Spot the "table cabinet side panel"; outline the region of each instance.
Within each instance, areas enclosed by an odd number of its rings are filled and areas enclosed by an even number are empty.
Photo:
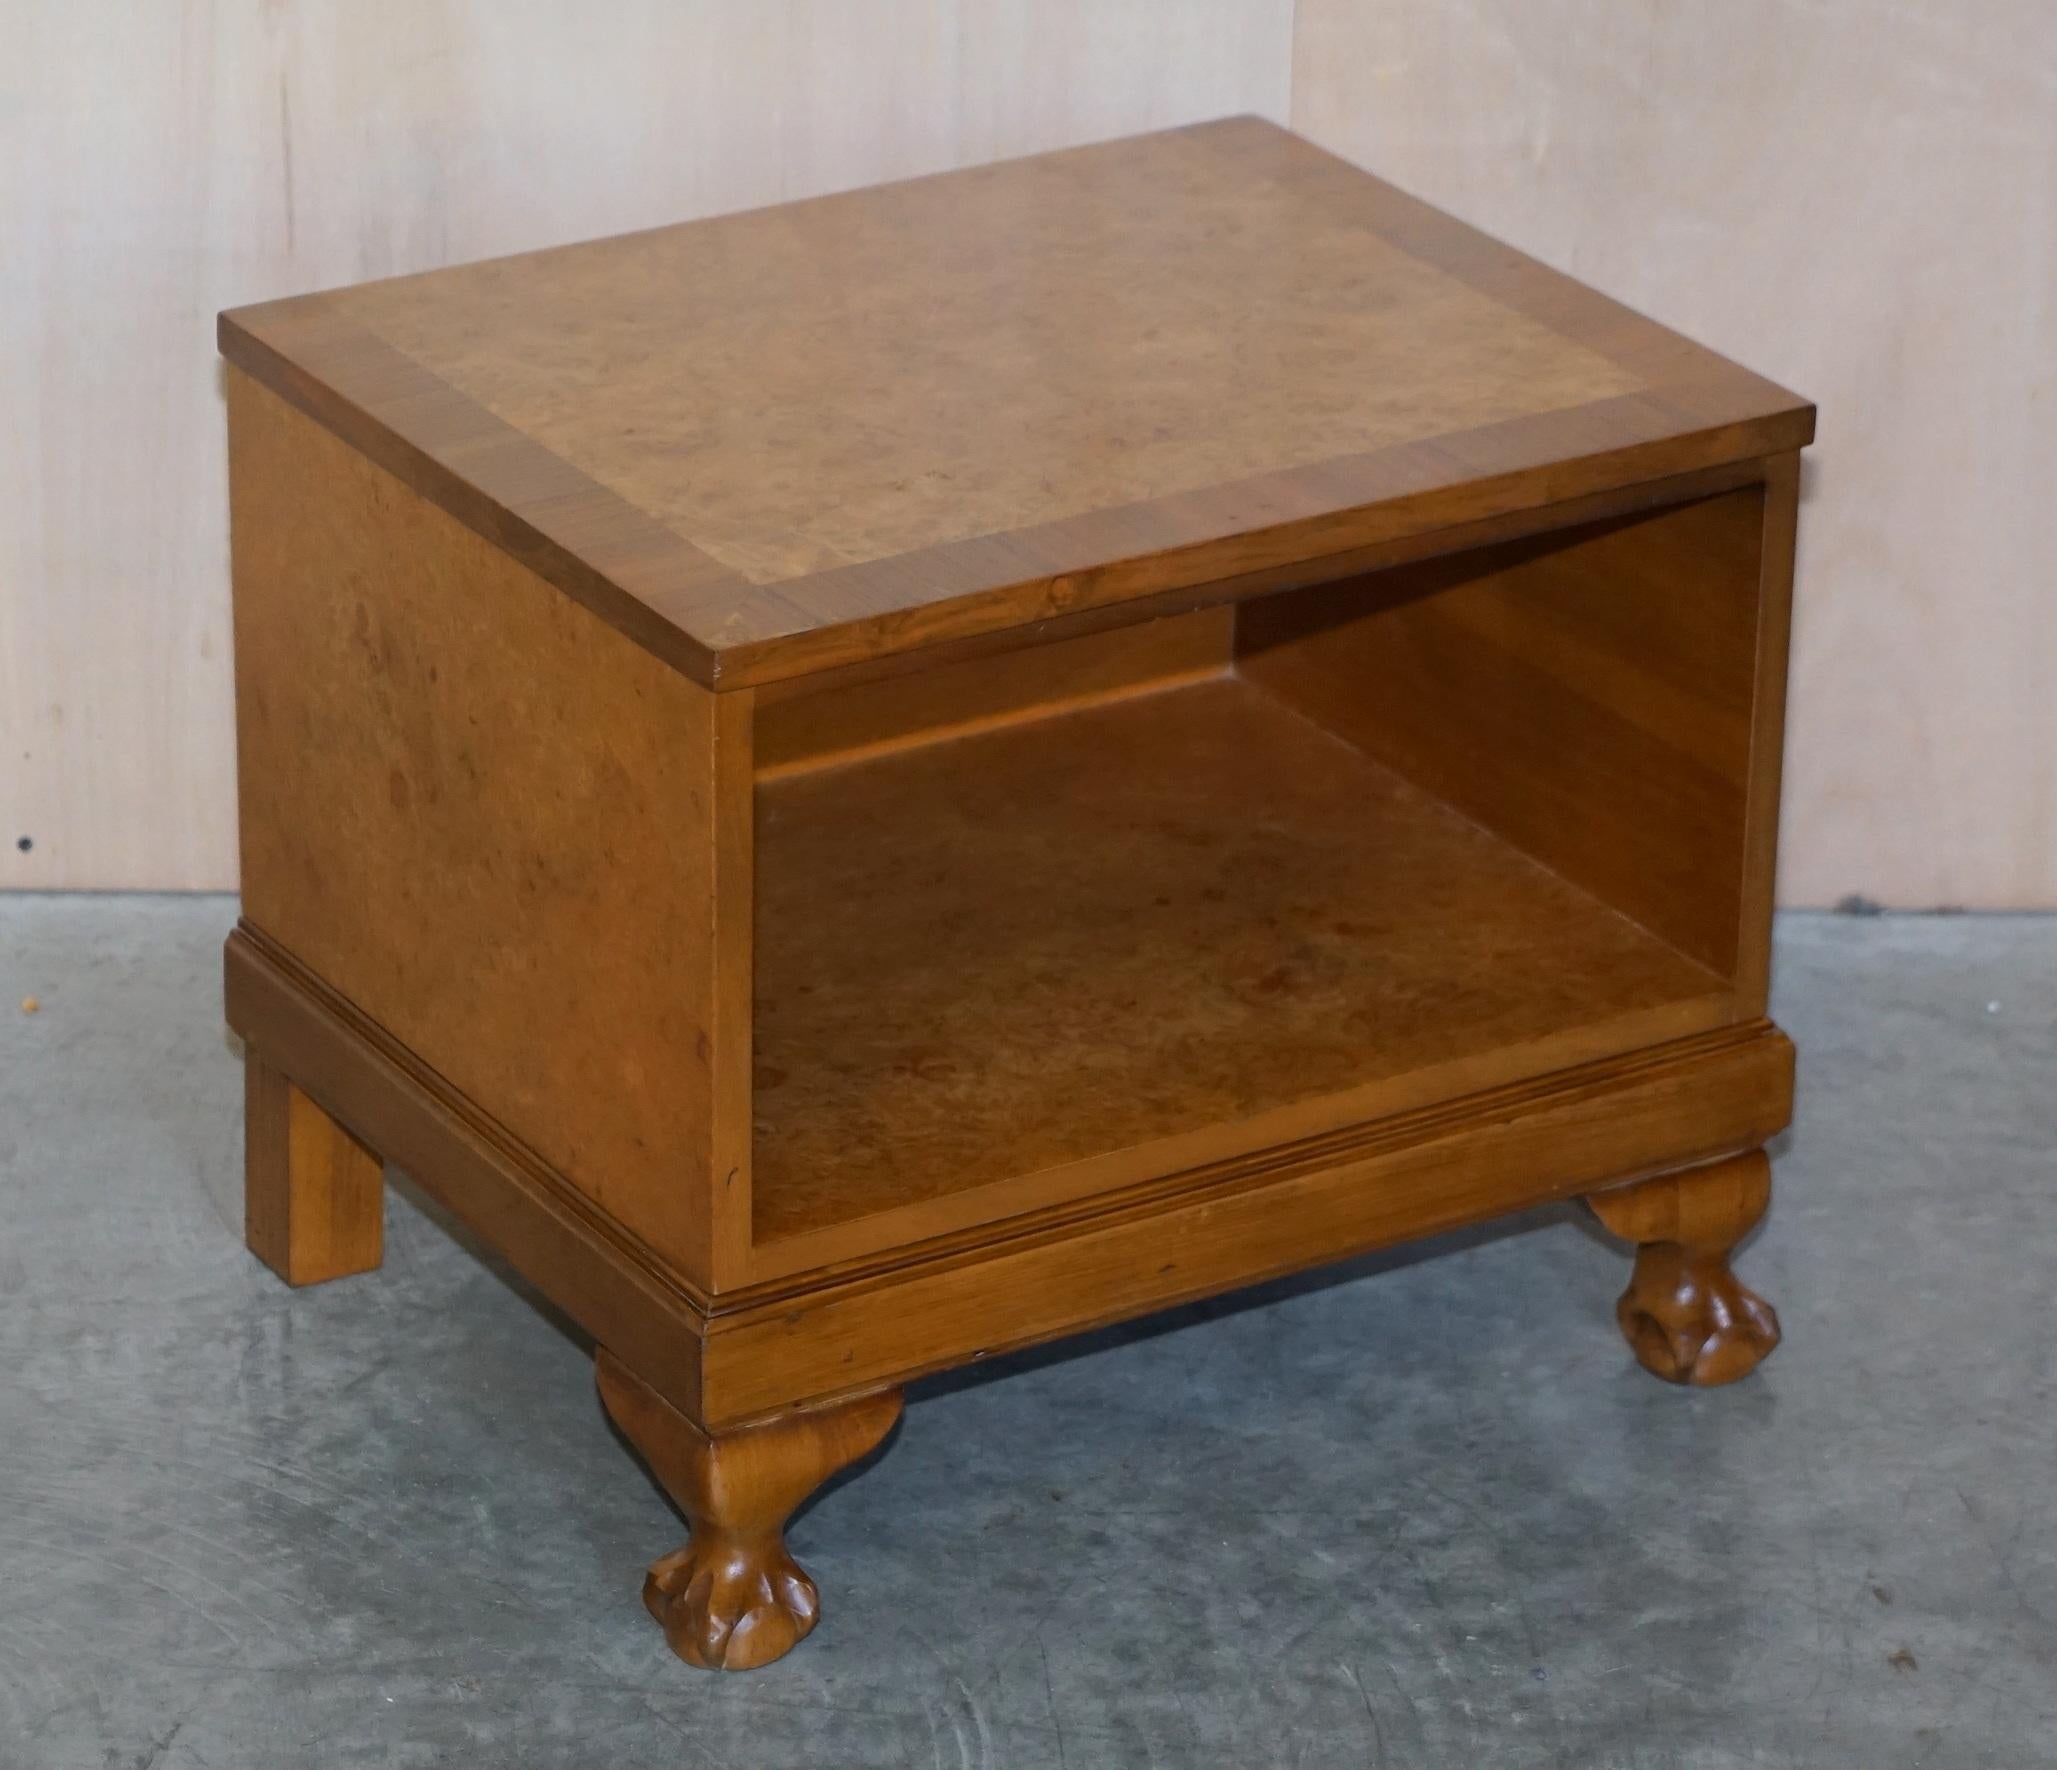
[[[1768,1006],[1785,732],[1800,483],[1800,456],[1789,454],[1770,459],[1764,488],[1760,583],[1756,601],[1755,686],[1745,820],[1742,896],[1736,977],[1738,1015],[1762,1014]]]
[[[715,699],[254,381],[231,369],[228,380],[244,915],[690,1281],[713,1282],[717,1153],[738,1141],[716,1124],[717,1103],[737,1098],[725,1070],[747,1063],[747,978],[718,956],[717,922],[729,917],[725,951],[748,950],[748,834],[721,813],[722,782],[749,784],[748,718],[720,718]],[[717,1014],[717,988],[743,991],[740,1044],[732,1008]],[[730,1180],[747,1221],[747,1172]],[[718,878],[736,901],[716,904]]]

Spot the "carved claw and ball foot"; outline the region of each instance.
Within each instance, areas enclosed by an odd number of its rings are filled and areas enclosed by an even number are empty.
[[[1617,1308],[1617,1321],[1641,1365],[1668,1381],[1710,1386],[1733,1382],[1755,1368],[1778,1344],[1781,1330],[1773,1308],[1738,1280],[1729,1265],[1729,1253],[1761,1216],[1769,1199],[1769,1161],[1760,1150],[1740,1156],[1592,1195],[1587,1202],[1608,1231],[1638,1246],[1631,1281]]]
[[[715,1670],[747,1670],[778,1660],[810,1632],[819,1616],[818,1589],[786,1549],[782,1530],[791,1513],[822,1481],[878,1446],[902,1411],[899,1390],[880,1391],[848,1402],[797,1413],[711,1437],[602,1349],[597,1358],[597,1382],[604,1406],[690,1521],[688,1544],[651,1565],[643,1596],[675,1653],[692,1665]]]

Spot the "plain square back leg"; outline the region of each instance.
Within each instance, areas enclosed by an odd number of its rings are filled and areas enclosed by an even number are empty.
[[[817,1588],[786,1548],[782,1529],[793,1510],[828,1477],[866,1455],[882,1441],[903,1410],[901,1390],[879,1390],[850,1401],[812,1408],[717,1436],[709,1435],[602,1348],[595,1363],[598,1388],[606,1409],[689,1520],[689,1542],[651,1565],[644,1587],[644,1600],[678,1656],[705,1670],[747,1670],[778,1660],[812,1630],[820,1612]]]
[[[302,1286],[377,1268],[382,1260],[383,1164],[379,1158],[286,1077],[251,1050],[246,1055],[245,1236],[249,1249],[291,1285]]]
[[[1754,1369],[1779,1344],[1780,1328],[1774,1309],[1737,1279],[1729,1264],[1730,1252],[1761,1216],[1769,1200],[1770,1165],[1762,1150],[1588,1196],[1587,1202],[1608,1231],[1638,1245],[1631,1280],[1617,1307],[1617,1319],[1640,1364],[1667,1381],[1707,1386],[1730,1383]]]

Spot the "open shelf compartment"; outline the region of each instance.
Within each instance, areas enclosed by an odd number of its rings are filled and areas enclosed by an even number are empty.
[[[752,1239],[826,1259],[919,1239],[1202,1166],[1706,1030],[1745,1015],[1732,962],[1749,740],[1755,488],[1674,511],[993,659],[759,708]]]

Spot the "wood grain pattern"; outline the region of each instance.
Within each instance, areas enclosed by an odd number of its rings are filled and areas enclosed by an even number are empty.
[[[383,1161],[296,1085],[252,1050],[245,1057],[245,1240],[252,1251],[290,1285],[302,1286],[377,1269],[383,1254]]]
[[[1787,580],[1764,592],[1764,493],[1752,487],[1682,507],[1454,557],[1313,593],[1243,605],[1238,647],[1243,670],[1436,796],[1600,897],[1726,979],[1738,975],[1753,759],[1777,755],[1783,651],[1760,652],[1760,602],[1766,594],[1783,609]],[[1737,1007],[1741,1019],[1763,1013],[1762,995]],[[1759,818],[1777,796],[1756,783]],[[1751,857],[1760,882],[1767,856]]]
[[[602,1347],[596,1359],[597,1386],[608,1411],[688,1518],[691,1531],[687,1544],[651,1565],[643,1597],[674,1651],[688,1663],[709,1670],[751,1670],[780,1658],[813,1630],[820,1613],[818,1588],[787,1550],[782,1531],[791,1512],[831,1475],[875,1450],[902,1414],[902,1394],[892,1388],[825,1407],[797,1412],[711,1437]]]
[[[775,680],[1626,484],[1802,445],[1813,429],[1806,404],[1256,120],[1246,118],[233,313],[222,319],[223,351],[682,670],[721,687]]]
[[[714,1283],[724,1194],[714,1183],[744,1163],[748,1021],[730,1024],[716,997],[748,1003],[748,882],[748,697],[726,708],[259,386],[238,375],[230,383],[245,916],[515,1132],[612,1215],[702,1284]],[[722,943],[712,941],[717,895],[725,904]]]
[[[759,786],[754,1199],[756,1241],[815,1238],[771,1257],[786,1261],[908,1239],[1133,1177],[1270,1144],[1719,1024],[1731,1016],[1719,979],[1243,681],[1213,679]],[[834,1239],[814,1233],[876,1218]]]
[[[1616,1311],[1620,1326],[1640,1364],[1666,1381],[1703,1386],[1724,1385],[1750,1373],[1778,1344],[1782,1335],[1775,1311],[1737,1279],[1729,1263],[1730,1252],[1763,1215],[1770,1195],[1770,1161],[1757,1149],[1718,1162],[1592,1194],[1586,1202],[1610,1232],[1637,1245],[1633,1275]]]

